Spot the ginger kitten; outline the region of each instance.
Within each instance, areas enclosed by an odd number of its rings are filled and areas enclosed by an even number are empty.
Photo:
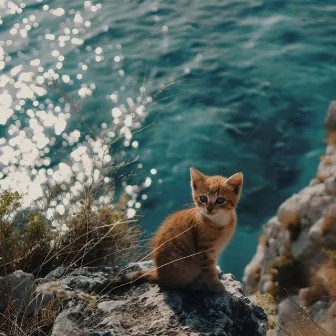
[[[136,281],[141,279],[156,282],[162,287],[168,289],[200,289],[205,288],[214,292],[221,292],[225,290],[223,283],[218,279],[217,260],[219,254],[230,241],[235,231],[236,223],[235,209],[239,199],[243,181],[243,173],[237,173],[229,178],[218,176],[206,176],[195,168],[190,168],[192,195],[196,207],[172,213],[162,224],[154,236],[152,243],[153,247],[153,257],[156,268],[150,270],[142,270],[114,278],[109,285],[118,285]]]

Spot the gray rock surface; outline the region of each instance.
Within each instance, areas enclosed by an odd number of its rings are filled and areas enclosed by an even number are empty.
[[[24,311],[26,315],[30,315],[35,313],[38,307],[40,307],[48,302],[51,297],[46,294],[38,294],[35,292],[36,288],[35,280],[33,275],[19,270],[12,273],[5,277],[0,277],[0,313],[3,312],[9,302],[11,307],[16,311]]]
[[[93,305],[88,301],[76,298],[71,300],[57,318],[53,329],[52,336],[70,335],[75,336],[124,336],[128,335],[141,336],[176,336],[201,336],[251,336],[266,335],[267,323],[267,317],[263,309],[252,303],[244,294],[242,286],[231,274],[221,274],[221,279],[225,285],[228,292],[220,294],[215,294],[207,292],[184,292],[163,291],[155,284],[145,283],[128,287],[116,293],[97,297],[97,303]],[[97,285],[104,284],[107,277],[116,274],[116,270],[111,268],[84,268],[72,272],[62,278],[60,284],[65,290],[89,291]],[[57,279],[49,275],[47,279],[52,281]]]

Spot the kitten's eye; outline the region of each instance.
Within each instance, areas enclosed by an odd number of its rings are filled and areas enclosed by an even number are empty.
[[[200,195],[200,200],[202,203],[206,203],[208,199],[206,196],[202,195],[201,197]]]
[[[221,197],[219,197],[218,199],[217,197],[216,203],[219,204],[224,204],[225,202],[225,198]]]

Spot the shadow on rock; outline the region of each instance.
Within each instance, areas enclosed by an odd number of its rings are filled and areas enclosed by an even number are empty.
[[[70,335],[75,336],[127,336],[195,336],[199,335],[206,336],[252,336],[265,335],[267,327],[267,317],[263,309],[253,304],[249,299],[244,296],[242,286],[231,274],[220,276],[226,287],[227,292],[220,294],[215,294],[207,292],[186,292],[163,291],[158,285],[147,283],[131,286],[128,290],[97,297],[97,304],[88,308],[88,304],[80,300],[71,300],[55,321],[52,336]],[[85,268],[79,272],[75,271],[65,276],[60,283],[68,289],[75,285],[77,289],[86,289],[104,283],[104,278],[106,279],[113,274],[113,270],[105,269],[99,272],[95,269]]]

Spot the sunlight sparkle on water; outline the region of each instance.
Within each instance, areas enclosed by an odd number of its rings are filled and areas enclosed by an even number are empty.
[[[69,10],[49,4],[43,4],[43,0],[36,0],[39,11],[43,10],[43,15],[36,10],[33,15],[30,9],[22,2],[18,5],[13,1],[0,0],[0,8],[4,9],[5,15],[14,16],[15,22],[4,35],[5,40],[0,43],[0,108],[0,125],[4,126],[5,132],[0,139],[0,190],[17,191],[23,195],[23,207],[30,207],[33,201],[39,200],[45,197],[45,184],[54,187],[58,186],[65,192],[52,200],[45,211],[47,218],[52,219],[57,212],[60,216],[65,213],[72,200],[79,196],[83,189],[100,180],[109,184],[112,178],[101,174],[105,165],[117,165],[118,161],[103,140],[124,137],[124,146],[136,150],[139,146],[139,141],[132,141],[134,128],[139,128],[146,115],[146,105],[152,101],[150,97],[144,97],[145,87],[141,87],[141,97],[134,98],[128,97],[125,104],[118,104],[119,92],[115,88],[106,98],[109,103],[115,104],[111,111],[110,118],[103,123],[96,137],[89,130],[85,131],[71,127],[70,121],[77,117],[72,110],[69,101],[49,89],[54,80],[76,93],[76,100],[94,98],[96,87],[94,82],[85,82],[85,74],[91,71],[92,78],[94,78],[95,64],[106,62],[107,51],[113,49],[119,54],[112,56],[119,78],[125,78],[125,70],[120,68],[123,63],[125,56],[121,53],[122,45],[117,42],[113,48],[87,44],[85,51],[89,58],[84,58],[78,65],[78,73],[70,76],[63,68],[69,53],[79,51],[90,31],[91,21],[102,8],[102,4],[85,1],[82,10]],[[142,204],[137,199],[140,191],[151,186],[152,180],[148,175],[140,186],[123,184],[124,191],[130,199],[127,214],[128,218],[133,218]],[[59,27],[45,29],[43,34],[37,36],[36,28],[48,21],[57,22]],[[31,39],[37,43],[29,57],[21,51],[21,44],[28,44]],[[98,199],[100,203],[109,204],[114,196],[114,190]],[[107,32],[110,27],[104,26],[101,31]],[[119,90],[125,92],[126,86],[122,85]],[[155,175],[156,169],[151,169],[150,174]],[[147,196],[142,194],[141,200],[145,200]],[[161,30],[168,31],[168,27],[164,26]],[[0,17],[0,29],[3,21]],[[65,149],[59,154],[59,148]],[[142,169],[142,163],[137,166]],[[56,157],[61,157],[55,162]]]

